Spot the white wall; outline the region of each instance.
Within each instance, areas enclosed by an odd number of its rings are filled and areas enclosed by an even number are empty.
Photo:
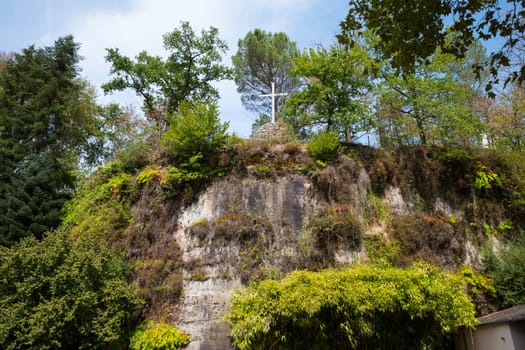
[[[456,350],[512,350],[525,349],[525,347],[515,347],[513,336],[511,329],[507,323],[503,323],[499,324],[479,325],[475,331],[465,330],[455,339]],[[521,345],[521,341],[525,341],[525,336],[523,339],[518,337]]]

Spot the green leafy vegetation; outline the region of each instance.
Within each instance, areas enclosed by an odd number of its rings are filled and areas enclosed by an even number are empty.
[[[162,37],[167,58],[141,52],[133,59],[123,56],[117,48],[107,50],[106,60],[111,64],[109,81],[102,86],[106,93],[130,89],[143,99],[143,114],[115,105],[97,106],[94,88],[79,76],[79,45],[69,35],[44,48],[29,47],[18,54],[0,55],[0,246],[0,347],[8,349],[101,348],[178,349],[188,344],[190,336],[173,325],[174,311],[187,281],[212,283],[217,278],[239,280],[246,287],[234,295],[229,319],[234,343],[240,349],[442,349],[450,345],[450,336],[458,326],[474,326],[475,317],[503,307],[524,303],[525,164],[523,115],[525,100],[521,74],[511,73],[515,83],[491,101],[483,88],[495,80],[495,68],[511,63],[500,51],[487,58],[484,47],[471,35],[478,31],[481,40],[518,29],[524,21],[512,21],[523,9],[496,20],[493,2],[477,7],[471,2],[461,10],[452,2],[411,1],[405,2],[353,0],[337,46],[308,48],[301,53],[287,35],[255,29],[238,42],[232,70],[221,63],[227,46],[213,26],[196,34],[187,22]],[[199,220],[184,231],[178,215],[189,206],[215,177],[227,176],[226,186],[238,186],[239,180],[276,181],[291,174],[309,183],[292,188],[310,195],[313,215],[307,218],[298,208],[272,208],[272,214],[258,212],[257,195],[233,199],[216,219]],[[290,96],[276,98],[280,118],[276,133],[259,140],[244,140],[228,134],[229,124],[220,118],[216,81],[234,77],[245,108],[259,113],[255,127],[269,121],[271,98],[259,96],[270,91],[272,84]],[[188,259],[182,249],[189,242],[202,248],[203,255]],[[354,144],[364,132],[379,142],[374,147]],[[442,17],[457,14],[451,31],[444,31]],[[503,45],[510,50],[523,47],[521,38]],[[292,210],[294,215],[272,218],[274,210]],[[474,30],[469,15],[481,15],[481,24]],[[474,251],[488,251],[479,267]],[[151,320],[138,327],[130,339],[132,327],[146,319]],[[226,267],[216,275],[214,266],[222,264]],[[401,36],[418,40],[395,40]]]
[[[361,132],[370,130],[373,125],[373,118],[366,95],[371,85],[369,78],[365,72],[366,60],[362,59],[364,51],[359,47],[355,47],[351,50],[333,45],[330,49],[320,48],[306,50],[295,59],[295,64],[292,69],[293,76],[304,81],[304,87],[290,96],[286,103],[285,118],[299,135],[309,135],[312,129],[321,128],[326,131],[337,131],[347,143],[353,142],[354,138]]]
[[[167,132],[163,135],[161,141],[166,152],[170,156],[175,158],[181,165],[186,164],[189,168],[197,166],[196,159],[191,157],[201,156],[208,162],[217,155],[226,144],[228,140],[227,130],[228,128],[228,123],[221,122],[219,118],[217,105],[210,102],[206,103],[196,102],[195,104],[183,103],[178,112],[173,114],[168,117],[169,125]]]
[[[396,348],[409,349],[443,349],[450,340],[450,335],[459,325],[471,327],[476,323],[474,308],[463,290],[459,279],[430,265],[417,265],[406,269],[360,266],[339,270],[326,270],[319,272],[297,271],[281,280],[264,280],[239,291],[232,298],[231,312],[228,317],[232,330],[234,345],[241,349],[281,349],[298,348],[321,349],[359,349],[363,348],[386,349]]]
[[[0,346],[4,349],[38,348],[43,349],[69,348],[82,349],[105,348],[125,348],[135,315],[144,305],[137,295],[137,289],[127,283],[128,268],[121,256],[111,251],[107,246],[88,237],[84,237],[74,240],[68,237],[68,232],[60,230],[45,236],[40,243],[32,236],[9,248],[1,248],[0,261],[0,272],[3,277],[0,282]]]
[[[96,238],[102,242],[106,242],[118,246],[121,250],[125,230],[129,226],[131,219],[131,198],[134,192],[133,176],[123,171],[119,166],[110,165],[106,167],[102,167],[80,186],[74,198],[66,204],[65,211],[64,224],[71,229],[71,235],[75,237],[87,237]]]
[[[315,157],[322,161],[326,161],[335,160],[342,151],[342,147],[340,142],[338,133],[334,131],[330,131],[328,132],[319,132],[312,137],[307,143],[307,148],[311,156]]]
[[[120,91],[129,88],[135,90],[136,94],[143,98],[144,110],[148,119],[152,120],[162,132],[167,125],[166,116],[177,111],[182,101],[191,102],[213,100],[218,98],[218,90],[210,83],[224,79],[228,79],[231,75],[231,70],[221,63],[222,55],[228,48],[226,42],[220,39],[217,28],[211,27],[207,30],[202,30],[201,35],[195,33],[188,22],[182,22],[180,27],[163,36],[164,47],[169,53],[168,59],[164,60],[160,57],[150,55],[144,51],[140,52],[136,57],[135,61],[125,56],[121,55],[118,49],[107,49],[106,59],[112,66],[110,73],[114,76],[109,82],[103,85],[104,92]]]
[[[291,70],[294,64],[293,60],[300,54],[295,42],[290,39],[286,33],[271,33],[260,29],[256,29],[246,34],[244,38],[238,40],[238,49],[232,60],[235,72],[235,82],[243,104],[247,109],[258,113],[259,117],[253,125],[261,125],[265,121],[270,121],[271,109],[271,99],[267,97],[261,97],[260,94],[268,94],[272,92],[272,83],[275,83],[276,93],[291,93],[297,90],[300,84],[299,79],[291,74]],[[279,114],[284,108],[284,99],[276,96],[276,110]]]
[[[130,350],[176,350],[182,348],[190,343],[190,338],[188,334],[174,326],[169,325],[164,321],[157,322],[149,321],[144,325],[140,325],[134,332],[131,338]]]
[[[488,250],[485,260],[485,267],[488,275],[493,278],[495,287],[503,307],[509,307],[519,305],[525,303],[525,243],[522,237],[518,240],[509,243],[504,247],[495,252]]]
[[[402,77],[397,76],[386,62],[381,69],[383,79],[379,89],[381,94],[376,115],[380,141],[383,146],[394,145],[467,145],[478,144],[486,127],[481,119],[476,107],[472,107],[472,101],[478,102],[481,98],[479,93],[475,90],[475,84],[469,83],[463,72],[466,68],[451,56],[437,51],[427,63],[419,65],[413,73],[407,73]],[[468,56],[463,60],[469,60]]]
[[[0,72],[0,245],[11,245],[26,236],[42,237],[44,233],[57,227],[61,219],[60,211],[74,189],[75,179],[74,173],[80,166],[79,161],[95,162],[100,150],[103,138],[100,131],[102,123],[97,114],[94,89],[79,76],[79,44],[70,36],[60,38],[51,46],[42,48],[28,47],[21,53],[6,59],[4,68]]]
[[[472,68],[478,73],[488,68],[493,78],[485,87],[490,90],[493,84],[499,82],[498,72],[504,67],[512,67],[506,82],[514,80],[521,84],[525,79],[522,59],[513,61],[514,55],[518,55],[524,44],[523,38],[516,39],[515,35],[523,30],[523,24],[520,20],[523,14],[523,3],[517,0],[509,1],[509,5],[514,11],[501,11],[503,5],[497,1],[487,3],[474,1],[465,3],[448,0],[437,3],[431,0],[422,1],[416,0],[402,2],[392,1],[380,1],[352,0],[349,4],[349,10],[345,21],[341,22],[342,32],[338,37],[340,43],[351,44],[359,34],[369,29],[380,37],[376,44],[375,49],[379,57],[391,59],[394,67],[401,73],[412,73],[418,64],[431,57],[438,47],[462,59],[475,38],[486,40],[493,38],[500,38],[500,45],[491,55],[489,62]],[[451,32],[456,34],[452,41],[446,39]],[[444,24],[450,19],[452,19],[449,28]]]

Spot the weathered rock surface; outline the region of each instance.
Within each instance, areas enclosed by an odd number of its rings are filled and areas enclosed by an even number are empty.
[[[338,168],[326,168],[318,178],[292,173],[269,176],[260,176],[249,172],[243,176],[232,175],[216,180],[201,193],[193,204],[173,213],[173,219],[162,218],[172,223],[175,217],[177,223],[168,225],[182,252],[183,266],[183,293],[178,303],[166,312],[175,316],[178,327],[190,333],[191,342],[187,349],[198,350],[231,349],[230,332],[225,316],[228,310],[230,299],[235,290],[244,284],[243,277],[253,260],[260,266],[283,273],[299,268],[308,267],[307,262],[312,261],[312,253],[304,248],[305,244],[317,249],[308,236],[308,228],[311,220],[320,214],[336,210],[341,203],[355,213],[359,220],[364,221],[365,208],[370,192],[370,177],[364,169],[349,161]],[[399,187],[388,186],[380,200],[380,205],[392,216],[403,216],[413,210],[415,204],[403,196]],[[220,222],[231,224],[231,231],[235,231],[239,213],[249,213],[254,226],[265,226],[258,237],[248,236],[253,233],[248,228],[247,237],[239,237],[236,232],[219,231]],[[330,253],[332,265],[349,264],[366,257],[366,251],[361,243],[357,248],[341,249]],[[366,228],[366,234],[372,236],[384,235],[387,229],[382,222],[372,222]],[[461,215],[443,201],[438,198],[433,206],[445,215]],[[470,262],[477,260],[475,249],[467,242],[468,256],[464,258]],[[246,240],[253,244],[248,247]]]
[[[190,333],[192,341],[187,349],[196,350],[228,349],[230,345],[228,324],[223,317],[228,308],[230,297],[235,289],[241,286],[240,269],[240,259],[241,247],[234,241],[227,242],[213,237],[211,232],[204,240],[192,236],[189,229],[198,222],[216,220],[227,213],[235,211],[249,211],[268,219],[275,234],[268,247],[269,255],[266,259],[271,265],[286,269],[285,265],[288,258],[297,254],[297,235],[307,224],[308,218],[313,217],[321,203],[313,189],[313,185],[309,179],[300,175],[289,175],[273,179],[259,179],[252,177],[242,178],[230,177],[214,182],[199,198],[197,202],[182,211],[179,216],[179,225],[175,236],[183,252],[183,260],[189,266],[198,261],[201,266],[202,281],[191,280],[192,271],[185,271],[184,291],[176,312],[179,326]]]

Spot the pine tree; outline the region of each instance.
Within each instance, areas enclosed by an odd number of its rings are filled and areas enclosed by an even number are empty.
[[[98,132],[97,117],[97,108],[93,101],[94,95],[88,84],[79,78],[79,45],[69,36],[57,40],[53,46],[42,48],[29,47],[13,57],[6,59],[0,73],[0,244],[8,245],[27,235],[41,237],[43,233],[58,226],[61,206],[73,188],[73,178],[71,174],[77,165],[80,158],[88,156],[83,150],[92,149]]]

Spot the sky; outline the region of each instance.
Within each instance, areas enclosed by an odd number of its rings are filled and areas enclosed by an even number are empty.
[[[181,21],[188,21],[197,34],[211,26],[218,28],[220,37],[228,43],[229,49],[223,62],[231,67],[231,56],[237,51],[237,42],[253,29],[258,28],[271,32],[284,32],[302,49],[322,45],[328,47],[336,42],[335,36],[339,31],[339,24],[346,16],[348,9],[348,0],[60,0],[0,0],[0,52],[19,52],[33,43],[37,48],[52,45],[57,38],[72,34],[80,46],[82,76],[98,88],[98,102],[102,104],[113,102],[133,106],[140,110],[141,101],[132,91],[120,92],[105,96],[99,86],[108,81],[110,65],[104,59],[106,48],[118,48],[122,54],[132,57],[144,50],[152,55],[167,56],[162,46],[162,35],[180,27]],[[251,125],[257,116],[245,110],[241,103],[234,81],[223,81],[215,84],[221,96],[219,103],[221,120],[229,122],[231,131],[242,137],[248,137],[251,131]]]

